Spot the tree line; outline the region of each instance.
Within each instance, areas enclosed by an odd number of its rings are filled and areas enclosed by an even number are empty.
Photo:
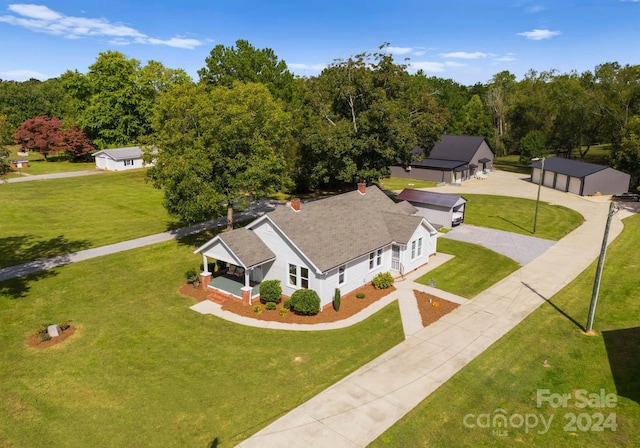
[[[149,173],[156,186],[165,188],[167,206],[189,209],[172,212],[193,221],[229,208],[238,198],[238,191],[262,193],[275,189],[306,190],[363,180],[370,181],[385,176],[389,165],[408,163],[410,149],[419,145],[428,151],[443,133],[485,136],[498,155],[518,154],[523,161],[548,153],[583,160],[595,144],[608,143],[611,149],[606,162],[631,174],[634,187],[638,185],[640,166],[640,67],[607,62],[583,73],[529,72],[519,81],[508,70],[496,74],[489,82],[465,86],[450,80],[410,72],[381,46],[378,51],[335,61],[314,77],[295,77],[271,49],[258,49],[241,39],[231,46],[218,45],[211,50],[195,82],[181,69],[170,69],[153,60],[144,65],[114,50],[101,53],[85,74],[73,70],[49,81],[0,81],[0,143],[26,142],[15,137],[20,126],[36,117],[59,120],[60,140],[73,128],[76,158],[88,152],[76,130],[81,130],[95,149],[140,144],[158,147],[157,164]],[[53,144],[53,151],[66,146]]]

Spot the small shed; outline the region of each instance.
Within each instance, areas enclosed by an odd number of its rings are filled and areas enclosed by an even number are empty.
[[[465,206],[467,201],[464,197],[457,195],[439,193],[427,191],[411,189],[405,189],[396,197],[400,200],[406,201],[413,205],[417,210],[415,214],[426,218],[431,224],[449,229],[464,222]]]
[[[630,175],[614,169],[608,166],[590,163],[559,157],[553,157],[544,160],[544,173],[542,173],[542,161],[538,161],[530,165],[532,169],[531,182],[540,183],[544,186],[583,196],[590,196],[598,193],[607,195],[612,194],[618,194],[629,191]]]
[[[132,147],[118,148],[101,150],[94,153],[91,155],[95,158],[96,168],[112,171],[119,171],[140,168],[154,164],[145,164],[142,158],[143,153],[141,148],[137,146]]]
[[[10,165],[12,169],[21,169],[29,167],[28,166],[28,162],[30,162],[26,159],[21,159],[17,160],[10,160]]]

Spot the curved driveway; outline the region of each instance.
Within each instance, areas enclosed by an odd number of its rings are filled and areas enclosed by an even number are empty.
[[[289,446],[349,448],[366,446],[370,443],[472,360],[514,327],[539,306],[569,283],[597,257],[599,253],[608,211],[608,198],[584,198],[545,188],[541,195],[541,200],[570,207],[585,216],[584,223],[545,252],[517,271],[434,323],[420,330],[401,343],[282,417],[243,442],[238,446],[263,448]],[[535,199],[538,186],[522,180],[523,176],[502,172],[494,172],[485,180],[471,180],[461,187],[439,187],[437,191],[461,194],[468,192],[523,197]],[[622,231],[622,222],[616,216],[612,222],[610,241]]]

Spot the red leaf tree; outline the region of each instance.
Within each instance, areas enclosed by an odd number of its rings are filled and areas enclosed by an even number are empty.
[[[62,125],[61,121],[56,117],[38,116],[33,118],[25,120],[16,130],[13,135],[16,144],[20,145],[23,150],[29,150],[37,152],[43,155],[45,161],[49,155],[57,153],[64,149],[64,136],[61,129]]]

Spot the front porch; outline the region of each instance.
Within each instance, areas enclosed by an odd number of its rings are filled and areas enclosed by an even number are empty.
[[[224,274],[215,277],[207,284],[208,288],[212,288],[227,294],[230,294],[236,298],[242,299],[242,289],[245,285],[237,277],[228,274]],[[251,294],[251,300],[259,296],[259,283],[250,282]]]

